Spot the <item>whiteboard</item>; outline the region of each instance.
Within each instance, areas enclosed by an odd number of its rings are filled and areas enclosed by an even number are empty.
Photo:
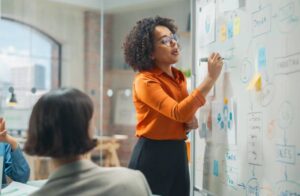
[[[193,0],[193,7],[195,26],[193,38],[195,42],[194,66],[195,83],[199,84],[202,79],[201,68],[207,65],[198,60],[202,57],[206,57],[212,52],[217,51],[225,58],[223,70],[215,86],[214,94],[208,96],[206,106],[198,111],[199,128],[193,135],[193,181],[193,195],[257,195],[300,195],[300,93],[299,89],[300,73],[300,0]],[[210,20],[215,17],[215,21]]]

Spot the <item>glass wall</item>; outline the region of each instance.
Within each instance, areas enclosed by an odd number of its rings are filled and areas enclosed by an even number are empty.
[[[28,125],[28,120],[33,106],[41,95],[50,90],[62,86],[74,87],[79,89],[85,91],[85,36],[85,13],[91,10],[78,6],[69,4],[62,1],[42,0],[1,0],[0,39],[0,116],[4,117],[6,121],[6,126],[10,134],[18,138],[21,148],[26,138],[26,132]],[[47,178],[51,170],[51,166],[48,158],[39,158],[27,156],[31,169],[31,179],[40,179]],[[99,25],[97,31],[100,32]]]
[[[1,104],[0,116],[5,117],[8,127],[8,131],[13,135],[24,135],[25,129],[27,128],[28,118],[30,114],[32,106],[42,94],[59,85],[60,81],[60,65],[61,61],[60,54],[60,44],[54,39],[30,25],[12,18],[2,16],[0,22],[0,64],[1,70],[0,74]]]
[[[87,93],[92,99],[94,103],[96,128],[95,135],[98,139],[100,145],[92,152],[91,159],[100,165],[107,166],[127,166],[133,147],[136,141],[135,132],[135,113],[132,101],[132,82],[135,74],[124,61],[122,48],[122,44],[127,34],[136,22],[145,17],[154,17],[158,15],[174,19],[179,28],[179,33],[181,48],[181,59],[175,66],[185,71],[188,77],[191,65],[189,24],[190,8],[190,0],[184,0],[100,0],[96,1],[76,0],[0,0],[1,10],[0,35],[0,116],[7,118],[7,127],[25,140],[28,121],[32,106],[41,95],[53,88],[61,86],[75,87]],[[48,166],[39,167],[32,162],[32,179],[47,178],[49,173],[45,171]],[[15,104],[9,104],[13,93],[17,101]]]

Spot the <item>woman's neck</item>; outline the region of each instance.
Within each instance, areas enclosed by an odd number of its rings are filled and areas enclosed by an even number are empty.
[[[171,77],[174,78],[172,70],[172,65],[158,65],[156,66],[160,68],[160,69]]]
[[[52,160],[53,166],[55,170],[60,167],[66,164],[74,162],[81,160],[82,160],[85,158],[81,155],[76,156],[67,158],[52,158]]]

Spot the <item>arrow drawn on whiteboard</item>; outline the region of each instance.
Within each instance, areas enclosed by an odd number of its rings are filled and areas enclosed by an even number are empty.
[[[287,141],[286,130],[284,130],[284,145],[288,144],[287,143]]]
[[[286,182],[288,178],[287,173],[287,166],[285,165],[284,175],[285,177]]]
[[[246,189],[246,185],[243,183],[239,183],[241,184],[236,184],[239,186],[243,188],[244,189]]]
[[[255,165],[253,165],[252,170],[252,176],[255,177]]]

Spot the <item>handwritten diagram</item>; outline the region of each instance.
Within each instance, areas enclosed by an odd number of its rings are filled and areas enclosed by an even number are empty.
[[[248,141],[247,145],[248,159],[248,163],[250,164],[257,165],[261,165],[263,160],[263,155],[262,151],[263,147],[262,138],[262,123],[263,125],[262,118],[262,113],[258,112],[252,112],[248,114]]]
[[[223,6],[230,1],[222,0],[216,1],[216,31],[217,39],[201,48],[200,53],[220,50],[224,58],[228,48],[232,48],[230,58],[226,58],[220,79],[215,86],[214,96],[211,96],[212,116],[212,127],[209,132],[213,135],[208,142],[213,147],[210,152],[208,181],[207,188],[216,195],[229,196],[233,195],[270,196],[300,196],[300,136],[299,132],[300,122],[300,92],[298,88],[300,81],[300,46],[299,42],[300,30],[300,0],[246,0],[246,5],[228,9]],[[200,127],[203,136],[207,131],[207,126],[204,122]],[[224,100],[229,97],[234,97],[236,102],[236,108],[233,107],[230,99]],[[208,5],[210,1],[200,1],[204,5]],[[210,25],[204,26],[206,32]],[[225,82],[230,80],[230,86]]]
[[[271,31],[271,6],[267,6],[265,7],[260,9],[252,13],[252,31],[253,37],[257,37]]]
[[[229,144],[236,144],[236,128],[235,121],[236,117],[235,112],[235,102],[232,98],[230,102],[227,101],[229,100],[225,98],[224,103],[216,102],[213,105],[213,115],[215,115],[215,120],[213,124],[214,124],[217,131],[213,132],[216,138],[220,138],[218,139],[221,143],[225,142]],[[228,138],[225,141],[224,138]]]
[[[299,5],[297,5],[295,1],[287,0],[285,1],[280,1],[280,4],[278,9],[276,13],[273,17],[275,20],[276,18],[278,28],[281,33],[288,33],[292,31],[296,28],[296,25],[299,21],[299,12],[297,12],[297,7],[298,9]]]
[[[300,53],[295,53],[297,54],[293,54],[283,57],[279,57],[275,59],[276,65],[275,63],[276,69],[276,74],[293,74],[299,72],[300,72]]]
[[[197,17],[199,22],[197,24],[197,29],[198,27],[200,37],[199,38],[199,43],[200,47],[203,46],[204,46],[215,41],[215,3],[210,3],[210,4],[200,7],[197,8]]]

